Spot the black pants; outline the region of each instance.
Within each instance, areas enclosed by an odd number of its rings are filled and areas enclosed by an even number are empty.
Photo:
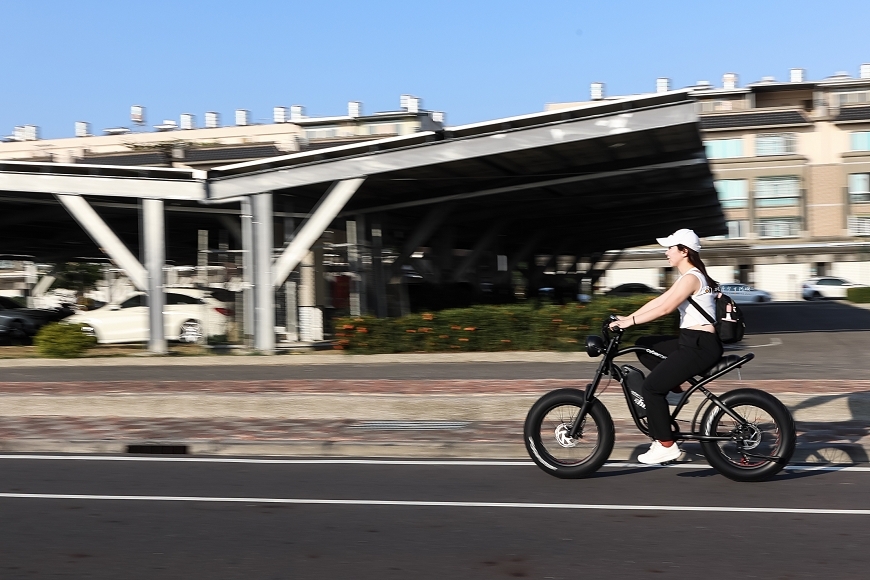
[[[636,344],[667,355],[665,360],[646,353],[638,354],[639,361],[652,370],[644,382],[642,394],[646,405],[650,436],[657,440],[672,440],[673,436],[671,427],[669,406],[666,397],[669,391],[680,385],[689,378],[704,372],[720,360],[723,352],[722,345],[716,333],[685,329],[681,329],[679,338],[658,336],[641,337]]]

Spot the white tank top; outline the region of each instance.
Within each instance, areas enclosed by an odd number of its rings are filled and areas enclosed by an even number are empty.
[[[715,294],[712,288],[710,288],[704,275],[697,268],[693,268],[683,275],[691,274],[698,278],[700,285],[699,291],[692,295],[694,302],[708,313],[711,318],[715,320],[716,313],[715,304]],[[680,314],[680,328],[689,328],[700,325],[710,325],[711,323],[701,312],[686,299],[678,307]]]

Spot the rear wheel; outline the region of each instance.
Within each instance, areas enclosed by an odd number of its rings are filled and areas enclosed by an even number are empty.
[[[569,432],[583,404],[585,397],[584,393],[575,389],[561,389],[544,395],[532,406],[525,421],[524,438],[527,451],[535,463],[545,472],[558,478],[582,478],[590,475],[599,469],[611,454],[615,438],[613,422],[606,408],[597,400],[591,405],[576,438],[570,438]]]
[[[762,481],[772,477],[787,465],[794,451],[796,436],[793,418],[787,408],[772,395],[756,389],[739,389],[723,394],[719,400],[732,412],[742,418],[744,422],[740,422],[716,405],[711,405],[704,414],[702,421],[702,434],[706,436],[729,437],[728,441],[707,441],[700,443],[704,454],[713,467],[728,478],[738,481]]]
[[[186,343],[200,343],[203,338],[203,333],[202,326],[197,320],[187,320],[182,325],[179,332],[179,341]]]

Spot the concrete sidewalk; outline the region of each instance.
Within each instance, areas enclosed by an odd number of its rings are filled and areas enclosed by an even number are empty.
[[[0,451],[14,452],[125,453],[133,445],[156,452],[183,449],[192,454],[403,457],[527,458],[522,441],[522,423],[529,407],[544,393],[560,387],[582,387],[586,381],[555,379],[525,380],[314,380],[198,381],[0,382]],[[799,438],[796,461],[847,463],[866,462],[870,453],[870,381],[769,381],[720,381],[713,384],[714,393],[749,386],[773,393],[791,408],[798,424]],[[617,445],[611,459],[631,460],[649,443],[633,426],[619,385],[613,382],[601,396],[617,424]],[[567,356],[559,353],[494,353],[550,360]],[[275,359],[302,357],[323,360],[322,355],[297,355]],[[381,355],[392,361],[409,355]],[[686,451],[697,452],[697,447],[687,443]],[[265,357],[253,357],[261,364]],[[691,408],[684,416],[691,420]]]

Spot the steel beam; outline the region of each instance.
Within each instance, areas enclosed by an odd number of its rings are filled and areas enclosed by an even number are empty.
[[[152,198],[186,200],[206,200],[205,172],[196,170],[109,167],[78,165],[70,167],[60,164],[46,163],[34,164],[3,162],[0,166],[0,190],[9,191],[74,195],[95,195],[113,197]],[[158,177],[164,175],[170,178],[164,179]]]
[[[277,288],[283,284],[287,277],[296,267],[362,184],[366,178],[356,178],[337,182],[332,185],[316,206],[311,215],[301,226],[275,263],[273,269],[272,285]]]
[[[252,224],[254,247],[253,257],[254,265],[254,348],[258,351],[265,353],[273,353],[275,349],[275,335],[274,288],[272,284],[272,254],[274,244],[272,202],[272,193],[262,193],[254,196],[252,200],[253,216]]]
[[[164,324],[164,313],[165,299],[163,279],[163,269],[165,261],[164,201],[157,199],[143,199],[143,216],[145,255],[148,280],[149,330],[148,350],[155,354],[167,354],[167,349]]]
[[[111,258],[117,266],[123,269],[135,287],[140,291],[147,292],[149,287],[146,269],[142,265],[83,197],[78,195],[56,194],[54,195],[103,252]]]

